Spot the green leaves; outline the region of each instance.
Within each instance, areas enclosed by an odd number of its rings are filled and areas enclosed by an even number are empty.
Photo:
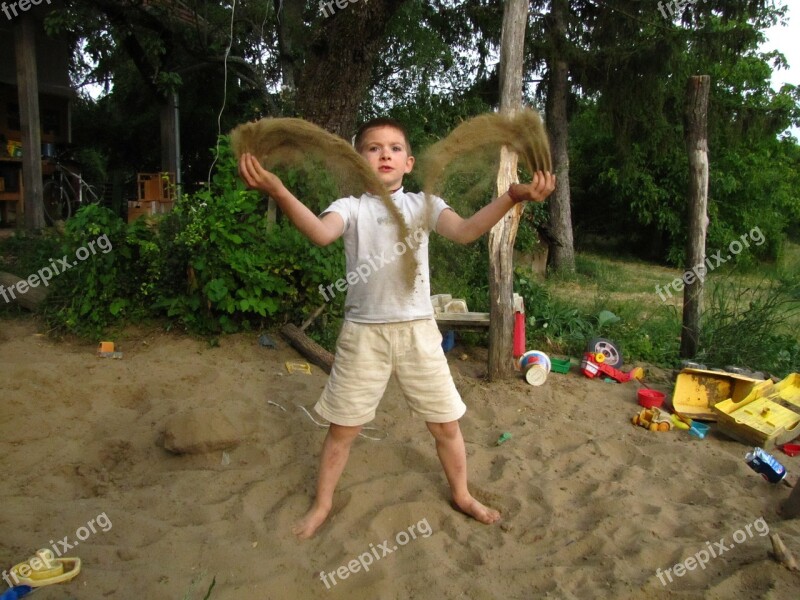
[[[212,186],[180,200],[173,217],[176,233],[165,249],[173,256],[181,257],[192,273],[186,286],[164,288],[164,303],[171,317],[179,319],[185,326],[198,331],[230,331],[253,326],[257,321],[265,324],[301,318],[323,302],[317,288],[341,277],[344,262],[340,244],[325,248],[316,248],[288,222],[269,223],[266,216],[267,202],[256,193],[244,189],[226,139],[221,137],[217,169],[212,180]],[[290,169],[279,174],[295,194],[313,207],[326,206],[334,198],[335,188],[323,174]],[[180,262],[173,269],[177,276],[181,271]]]
[[[613,324],[619,322],[620,318],[612,312],[607,310],[602,310],[599,314],[597,319],[598,323],[598,328],[601,329],[606,325]]]
[[[222,139],[213,185],[192,195],[179,198],[173,211],[159,220],[139,220],[129,226],[107,209],[97,206],[86,206],[68,221],[60,253],[74,257],[76,250],[106,234],[112,247],[107,253],[97,252],[54,280],[46,314],[53,326],[91,337],[98,336],[108,325],[149,316],[164,316],[195,332],[230,332],[260,324],[264,326],[303,318],[324,301],[317,288],[337,280],[344,272],[344,258],[340,243],[326,248],[315,247],[288,222],[267,223],[266,201],[256,193],[244,190],[226,140]],[[289,174],[298,184],[300,195],[314,206],[328,205],[332,198],[333,185],[323,175],[295,172]],[[342,296],[333,299],[333,312],[341,311]]]

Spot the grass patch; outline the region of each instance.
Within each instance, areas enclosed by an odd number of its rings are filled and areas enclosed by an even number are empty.
[[[565,276],[554,275],[541,282],[529,273],[518,271],[514,288],[526,298],[528,346],[535,345],[554,353],[580,357],[589,338],[599,336],[611,338],[623,349],[626,361],[643,361],[666,367],[676,367],[680,362],[679,355],[683,292],[667,291],[667,285],[684,274],[682,270],[653,265],[629,258],[610,258],[590,253],[576,254],[576,273]],[[764,370],[781,377],[800,368],[800,246],[788,244],[779,263],[756,269],[744,270],[734,266],[718,269],[710,273],[706,281],[700,352],[696,358],[711,366],[735,365]],[[602,322],[601,311],[609,311],[620,318],[612,322]]]

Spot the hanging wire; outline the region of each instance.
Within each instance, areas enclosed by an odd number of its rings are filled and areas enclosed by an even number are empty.
[[[221,129],[221,118],[225,108],[227,96],[227,79],[228,73],[227,62],[232,47],[233,39],[233,33],[234,19],[236,7],[236,0],[232,0],[232,6],[230,23],[229,42],[224,55],[223,65],[224,71],[223,99],[217,120],[218,129],[216,139],[215,155],[208,173],[208,185],[210,188],[211,182],[211,175],[219,156],[219,141],[222,134]]]

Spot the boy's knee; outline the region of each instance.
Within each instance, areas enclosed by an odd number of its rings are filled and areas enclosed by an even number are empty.
[[[438,440],[447,440],[455,438],[458,434],[460,430],[458,421],[449,421],[451,422],[442,423],[426,422],[427,426],[432,435]]]
[[[339,442],[345,442],[354,440],[361,430],[363,426],[346,426],[330,423],[328,434],[332,440]]]

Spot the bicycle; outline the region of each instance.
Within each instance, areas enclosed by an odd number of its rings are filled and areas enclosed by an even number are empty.
[[[53,157],[54,165],[54,173],[45,183],[43,187],[43,205],[45,216],[51,225],[60,220],[67,220],[73,215],[73,208],[76,212],[82,204],[99,204],[101,200],[96,191],[82,178],[81,174],[74,171],[62,163],[60,156]]]

